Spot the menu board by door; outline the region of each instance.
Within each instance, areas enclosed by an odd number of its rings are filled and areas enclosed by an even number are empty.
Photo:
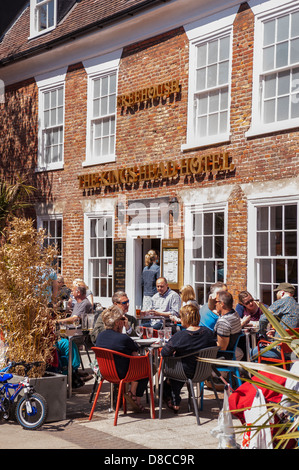
[[[114,241],[114,255],[113,284],[113,292],[121,291],[125,291],[125,285],[126,263],[126,241]]]
[[[162,241],[162,249],[161,268],[162,276],[166,278],[168,282],[169,288],[177,290],[183,285],[183,267],[184,263],[183,240],[177,239],[166,239]]]

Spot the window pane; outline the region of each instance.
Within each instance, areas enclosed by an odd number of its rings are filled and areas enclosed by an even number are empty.
[[[229,51],[230,43],[230,39],[227,35],[227,37],[221,39],[220,42],[219,60],[221,61],[229,58]]]
[[[268,100],[270,101],[266,101],[264,105],[264,122],[267,123],[273,122],[275,119],[275,100]]]
[[[280,232],[271,232],[270,235],[270,256],[280,256],[283,254],[282,251],[282,233]]]
[[[289,38],[289,14],[277,19],[277,41],[281,41],[285,40]]]
[[[282,72],[278,74],[278,95],[289,94],[290,90],[290,72],[288,71],[284,72]]]
[[[261,207],[257,208],[257,230],[267,230],[268,228],[268,207]]]
[[[224,237],[220,237],[219,236],[215,237],[215,258],[224,258]]]
[[[209,258],[213,257],[213,238],[211,237],[204,237],[203,241],[204,243],[204,258]]]
[[[216,86],[217,82],[217,65],[212,65],[208,67],[207,72],[207,85],[208,89],[210,87]]]
[[[295,37],[298,36],[299,30],[299,12],[296,12],[291,15],[291,37]]]
[[[285,256],[297,256],[297,232],[286,232],[285,235]]]
[[[271,283],[271,260],[267,260],[263,259],[264,260],[260,260],[260,281],[263,283]]]
[[[289,97],[284,97],[282,98],[278,98],[277,103],[277,120],[279,121],[288,119],[289,115]]]
[[[207,113],[208,105],[208,98],[207,96],[203,96],[198,99],[198,114],[200,115],[205,114]]]
[[[210,93],[209,98],[209,112],[211,113],[217,111],[218,111],[219,107],[219,94],[217,91],[215,92]]]
[[[282,206],[273,206],[272,208],[271,206],[270,217],[270,226],[271,230],[280,230],[283,228],[282,225]]]
[[[262,45],[266,46],[274,43],[275,41],[275,20],[270,20],[272,21],[265,22],[264,25],[264,44]]]
[[[218,114],[214,114],[216,115],[210,115],[208,121],[208,131],[209,135],[216,135],[218,132]]]
[[[224,234],[224,213],[215,213],[215,234]]]
[[[270,70],[274,68],[274,46],[272,46],[265,49],[264,48],[263,55],[263,70],[265,71]]]
[[[205,213],[204,216],[204,235],[208,235],[213,234],[213,213]]]
[[[203,281],[204,277],[204,262],[197,262],[195,265],[195,282]]]
[[[295,39],[291,41],[290,58],[290,63],[293,64],[299,62],[299,39]]]
[[[282,67],[288,64],[288,42],[283,42],[285,43],[278,44],[276,48],[276,67]]]
[[[206,70],[205,68],[203,69],[199,69],[196,74],[196,90],[202,90],[206,88]]]
[[[264,97],[265,99],[273,97],[277,96],[276,95],[276,74],[272,74],[270,75],[265,77],[264,86]]]
[[[208,47],[208,64],[213,64],[218,61],[218,40],[209,42]]]
[[[214,269],[215,267],[214,262],[207,262],[206,265],[206,282],[213,283],[215,282],[215,273]]]
[[[260,256],[268,256],[268,235],[269,234],[261,232],[263,233],[257,233],[257,255]]]
[[[297,229],[297,206],[295,205],[289,205],[285,206],[285,228],[286,230],[293,229]]]
[[[207,44],[204,44],[197,47],[197,67],[201,67],[206,65],[207,59]]]
[[[274,278],[273,282],[278,284],[280,283],[285,282],[286,277],[285,274],[285,260],[283,259],[278,259],[273,261],[274,267]]]
[[[220,85],[224,84],[228,82],[229,70],[229,61],[219,64],[219,77],[218,84]]]

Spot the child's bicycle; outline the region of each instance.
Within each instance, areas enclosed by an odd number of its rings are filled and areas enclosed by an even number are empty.
[[[0,370],[0,419],[2,418],[7,420],[15,416],[19,424],[25,429],[30,430],[34,430],[42,426],[46,419],[47,413],[47,403],[44,397],[37,393],[36,394],[34,387],[29,383],[28,372],[34,367],[42,364],[38,362],[27,363],[22,361],[20,362],[10,362],[4,369]],[[7,373],[11,368],[16,366],[23,366],[25,370],[25,375],[24,379],[17,383],[13,383],[9,382],[13,376],[11,373]],[[21,390],[24,390],[24,396],[19,396]]]

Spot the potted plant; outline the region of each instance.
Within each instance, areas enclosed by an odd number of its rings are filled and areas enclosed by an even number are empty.
[[[18,361],[23,360],[27,362],[36,361],[42,362],[42,366],[32,371],[32,381],[40,393],[45,396],[49,408],[48,421],[58,420],[58,413],[61,419],[65,419],[66,395],[66,377],[59,374],[47,373],[46,368],[52,361],[55,350],[55,326],[56,314],[50,304],[51,290],[51,274],[55,262],[56,248],[52,246],[44,247],[45,232],[35,229],[33,221],[23,218],[14,218],[4,230],[4,239],[0,248],[0,325],[7,349],[6,356],[11,360]],[[55,392],[54,402],[51,406],[51,398],[47,392],[51,392],[50,378],[59,383],[54,386]],[[46,380],[48,385],[38,385],[42,383]],[[21,367],[17,372],[22,375]],[[59,389],[62,395],[59,399]]]

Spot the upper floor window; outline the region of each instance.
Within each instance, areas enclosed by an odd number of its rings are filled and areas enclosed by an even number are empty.
[[[116,71],[93,79],[92,84],[93,93],[92,94],[92,116],[90,122],[90,140],[91,160],[105,161],[115,154],[115,137],[116,115]]]
[[[55,28],[56,24],[56,20],[57,0],[31,0],[30,5],[31,23],[30,32],[31,36],[35,36],[43,33]]]
[[[64,102],[64,93],[66,69],[60,69],[45,75],[36,77],[36,82],[39,89],[39,115],[38,138],[38,158],[37,169],[42,171],[59,169],[63,168],[64,154]]]
[[[117,73],[122,50],[119,50],[105,55],[84,61],[84,65],[88,76],[88,92],[87,115],[87,135],[86,158],[83,166],[105,163],[115,161],[116,124],[117,96]]]
[[[299,122],[299,5],[296,1],[297,6],[287,10],[285,9],[263,15],[257,16],[256,23],[254,70],[252,127],[248,134],[262,133],[286,129],[292,127],[297,127]]]
[[[224,142],[230,140],[230,105],[231,83],[232,41],[232,27],[236,12],[230,10],[227,16],[221,19],[212,17],[204,19],[200,22],[185,28],[190,41],[188,103],[188,114],[187,143],[181,146],[183,150]]]

